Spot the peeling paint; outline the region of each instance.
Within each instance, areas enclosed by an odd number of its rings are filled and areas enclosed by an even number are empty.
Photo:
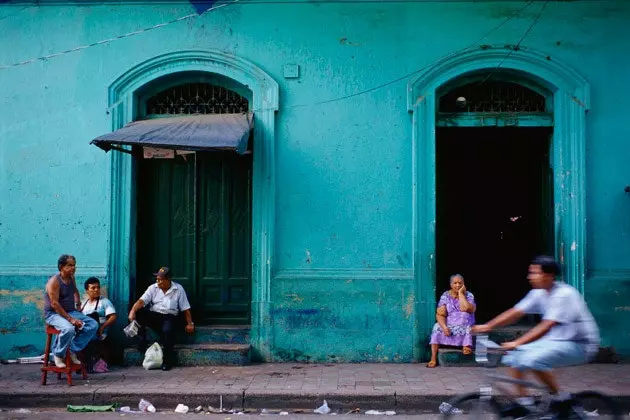
[[[583,102],[578,98],[574,96],[573,95],[572,100],[577,103],[578,103],[578,105],[582,106],[580,107],[586,108],[586,106],[584,102]]]
[[[409,319],[412,315],[414,311],[415,297],[415,296],[412,292],[407,298],[407,303],[404,305],[403,310],[405,314],[406,319]]]
[[[42,290],[29,291],[19,290],[8,290],[4,289],[0,290],[0,297],[7,296],[21,297],[24,304],[34,304],[39,309],[43,311],[44,307],[44,300],[43,295],[44,291],[42,287]]]
[[[349,41],[347,37],[343,37],[339,39],[339,43],[342,45],[355,46],[361,46],[362,44],[350,41]]]
[[[287,294],[289,295],[285,295],[285,297],[290,298],[293,302],[297,302],[298,303],[303,301],[305,300],[298,295],[296,294]]]
[[[29,344],[28,345],[18,346],[13,346],[10,350],[21,354],[29,354],[38,353],[38,349],[33,345]]]

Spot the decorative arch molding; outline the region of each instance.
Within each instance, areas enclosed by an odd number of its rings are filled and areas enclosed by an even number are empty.
[[[585,166],[586,114],[590,107],[590,86],[579,74],[568,66],[551,57],[524,49],[516,50],[502,46],[481,48],[451,55],[437,62],[409,82],[407,94],[408,111],[412,113],[412,127],[413,217],[414,270],[417,290],[417,327],[415,343],[422,343],[430,333],[435,305],[436,273],[435,269],[436,187],[436,106],[440,89],[460,77],[484,70],[502,72],[516,82],[532,82],[545,88],[553,94],[553,130],[551,163],[554,173],[554,210],[555,254],[563,264],[563,273],[565,281],[584,292],[586,237]],[[413,352],[416,359],[424,357],[422,347],[418,346]]]
[[[252,63],[239,57],[216,50],[195,50],[170,53],[155,57],[137,65],[120,76],[110,85],[108,101],[112,119],[112,130],[116,130],[135,119],[138,111],[137,93],[142,87],[163,76],[179,73],[194,71],[216,74],[233,80],[251,91],[251,107],[255,117],[254,134],[252,226],[252,318],[251,342],[256,357],[266,361],[271,359],[270,288],[275,238],[275,115],[279,105],[279,84],[264,71]],[[132,157],[127,154],[113,151],[111,155],[111,209],[110,240],[108,256],[108,276],[110,280],[112,297],[120,307],[128,307],[131,298],[132,286],[135,282],[135,218],[134,181]]]

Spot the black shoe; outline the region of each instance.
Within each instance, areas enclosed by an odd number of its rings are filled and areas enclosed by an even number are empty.
[[[522,405],[516,403],[507,407],[503,410],[501,412],[502,417],[510,417],[516,419],[525,418],[533,413],[532,411],[526,407]]]
[[[163,363],[162,367],[160,368],[164,371],[168,371],[171,370],[172,367],[168,364],[167,363]]]
[[[566,419],[571,418],[571,416],[575,402],[570,394],[563,394],[554,397],[551,402],[549,409],[550,412],[555,414],[555,418],[562,419]]]

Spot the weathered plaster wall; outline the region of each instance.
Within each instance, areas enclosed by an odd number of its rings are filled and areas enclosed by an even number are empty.
[[[275,330],[274,357],[281,360],[344,362],[404,362],[412,359],[414,346],[413,337],[415,297],[413,282],[409,279],[399,278],[378,279],[368,276],[358,276],[354,273],[344,277],[340,274],[324,276],[286,275],[276,281],[273,291],[274,308],[272,312]]]
[[[122,73],[141,62],[167,52],[210,48],[230,52],[255,63],[280,83],[281,103],[276,122],[277,237],[272,286],[274,353],[279,359],[409,361],[414,350],[413,330],[419,321],[415,311],[409,316],[406,304],[416,289],[413,270],[411,118],[406,105],[406,79],[356,97],[313,105],[385,84],[472,44],[524,6],[527,2],[361,3],[325,4],[306,2],[299,4],[236,5],[143,34],[48,60],[0,71],[0,280],[10,295],[0,295],[0,351],[5,352],[16,346],[40,345],[35,297],[62,252],[76,253],[79,265],[102,273],[107,262],[110,190],[108,156],[88,144],[90,139],[112,128],[107,108],[107,87]],[[629,146],[630,127],[626,123],[625,98],[629,97],[628,64],[630,4],[624,1],[550,2],[536,26],[521,45],[573,66],[592,86],[592,107],[587,118],[588,277],[585,292],[602,326],[605,341],[630,355],[628,329],[611,326],[630,325],[630,313],[624,300],[630,285],[630,198],[622,189],[630,183]],[[190,13],[193,7],[184,3],[174,6],[0,7],[0,32],[10,35],[0,39],[0,65],[48,54],[144,28]],[[482,41],[485,45],[517,44],[544,3],[537,2]],[[283,65],[300,64],[300,79],[284,79]],[[438,279],[438,290],[446,286],[446,279]]]

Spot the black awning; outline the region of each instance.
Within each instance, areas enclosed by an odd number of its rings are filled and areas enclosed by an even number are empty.
[[[253,113],[243,113],[241,114],[222,114],[194,115],[178,117],[158,118],[133,122],[116,131],[99,136],[90,142],[107,152],[112,149],[119,149],[118,145],[133,145],[169,149],[193,151],[216,150],[235,150],[241,154],[246,152],[249,135],[253,125]]]

